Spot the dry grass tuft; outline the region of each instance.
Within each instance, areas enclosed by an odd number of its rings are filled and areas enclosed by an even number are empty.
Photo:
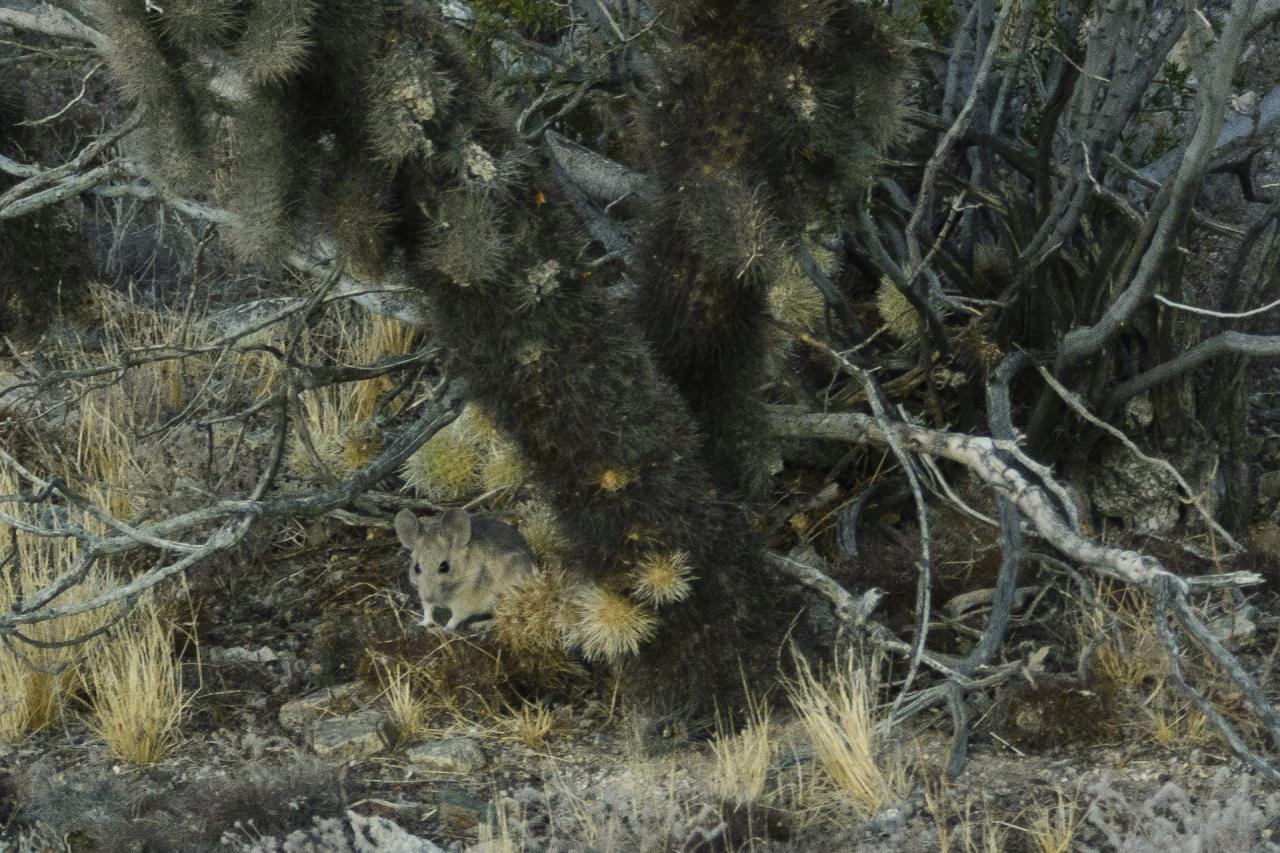
[[[0,742],[13,743],[32,732],[42,730],[57,720],[66,700],[81,683],[82,656],[93,647],[44,648],[15,640],[13,649],[0,645]],[[15,544],[14,562],[0,573],[0,608],[8,610],[12,605],[47,585],[68,568],[78,554],[78,544],[73,540],[58,542],[14,530],[8,525],[0,525],[0,537]],[[97,611],[24,626],[23,634],[39,644],[68,643],[103,626],[111,614]],[[111,575],[99,564],[95,564],[84,581],[63,593],[58,600],[59,605],[72,605],[90,600],[111,586]],[[18,480],[8,468],[0,467],[0,494],[15,494],[18,490]],[[16,506],[8,510],[26,522],[36,521],[34,507]],[[78,516],[75,523],[84,523]]]
[[[640,644],[650,637],[656,629],[656,621],[652,613],[643,606],[622,594],[596,585],[580,588],[573,601],[574,620],[569,632],[569,640],[589,660],[614,659],[638,652]]]
[[[753,701],[749,707],[747,724],[737,733],[719,732],[711,745],[714,767],[712,778],[712,791],[720,802],[741,805],[754,804],[764,793],[770,767],[778,748],[773,738],[768,707]]]
[[[688,554],[682,551],[665,553],[653,552],[640,560],[633,574],[632,593],[641,601],[658,607],[684,600],[690,594],[694,577]]]
[[[889,800],[899,795],[905,783],[905,770],[886,770],[880,764],[885,755],[875,735],[876,717],[873,710],[875,690],[864,669],[855,669],[851,660],[842,667],[837,664],[833,675],[824,683],[815,676],[806,661],[800,660],[797,679],[789,686],[790,700],[814,749],[816,761],[826,783],[860,813],[866,815],[875,813]]]
[[[303,476],[320,479],[347,476],[372,461],[382,451],[382,437],[374,422],[381,405],[390,413],[397,409],[400,400],[387,401],[386,396],[395,386],[391,376],[373,378],[310,390],[302,394],[302,423],[291,440],[286,460],[291,470]],[[310,331],[301,338],[302,355],[309,361],[365,365],[393,356],[405,355],[411,351],[414,341],[414,329],[394,319],[367,314],[344,304],[332,312],[327,322],[314,334]],[[330,352],[322,351],[320,338],[325,338]],[[314,454],[301,435],[304,428]]]
[[[1000,822],[993,815],[989,805],[983,805],[979,814],[975,815],[975,800],[972,794],[967,795],[961,803],[954,803],[949,797],[948,783],[945,776],[940,776],[925,785],[924,793],[925,805],[932,818],[937,836],[939,853],[950,853],[954,850],[966,853],[1002,853],[1007,849],[1006,840],[1007,833]]]
[[[414,328],[396,319],[361,311],[358,321],[351,318],[347,310],[339,314],[339,352],[359,364],[370,364],[391,356],[407,355],[412,349],[414,340]],[[368,422],[374,415],[377,405],[384,395],[394,387],[394,380],[389,375],[342,385],[342,392],[347,398],[345,409],[356,423]]]
[[[510,709],[505,721],[505,726],[516,739],[530,749],[538,749],[544,747],[550,739],[565,728],[543,703],[533,703],[525,701],[517,708]]]
[[[322,479],[340,476],[346,468],[344,448],[345,434],[351,423],[345,417],[336,387],[326,387],[308,391],[300,395],[302,406],[302,421],[292,436],[286,455],[286,463],[291,470],[299,475],[315,479]]]
[[[582,681],[584,671],[561,651],[532,655],[515,654],[487,635],[472,636],[433,631],[406,636],[395,620],[372,615],[362,627],[361,642],[366,650],[358,662],[358,674],[365,682],[380,687],[388,704],[395,702],[405,709],[406,722],[397,724],[397,730],[409,730],[420,712],[423,725],[433,728],[456,724],[467,727],[487,724],[498,732],[509,731],[507,709],[523,703],[528,696],[565,694]]]
[[[1042,806],[1037,809],[1029,826],[1023,830],[1028,835],[1033,849],[1039,853],[1070,853],[1076,837],[1085,817],[1075,799],[1069,798],[1059,788],[1056,804]]]
[[[399,743],[406,743],[420,738],[428,732],[429,707],[425,701],[419,697],[415,684],[414,669],[403,662],[381,662],[378,672],[382,688],[382,698],[392,727]]]
[[[137,764],[151,764],[162,758],[176,742],[177,732],[190,699],[183,689],[180,668],[173,652],[173,626],[165,621],[154,604],[147,600],[123,625],[123,629],[99,647],[91,662],[86,680],[91,691],[91,727],[105,742],[110,752],[120,759]]]
[[[1204,716],[1171,682],[1167,654],[1157,632],[1152,600],[1146,592],[1127,588],[1119,590],[1109,583],[1101,582],[1095,588],[1095,607],[1083,613],[1078,627],[1079,641],[1086,646],[1095,636],[1104,638],[1095,646],[1089,661],[1090,674],[1099,691],[1112,698],[1127,712],[1118,714],[1113,724],[1132,737],[1169,749],[1182,749],[1190,745],[1207,746],[1217,737]],[[1187,666],[1199,666],[1193,654],[1187,660]],[[1212,685],[1212,677],[1203,682]]]

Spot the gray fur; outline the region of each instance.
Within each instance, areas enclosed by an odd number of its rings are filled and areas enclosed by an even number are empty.
[[[449,608],[450,616],[445,628],[454,629],[462,623],[491,612],[498,598],[534,570],[533,554],[523,536],[513,527],[498,520],[472,516],[461,510],[449,510],[437,519],[420,520],[410,510],[403,510],[396,516],[395,527],[399,541],[410,553],[409,580],[419,595],[423,609],[423,625],[434,625],[432,611],[435,607]],[[447,562],[448,572],[439,571]]]

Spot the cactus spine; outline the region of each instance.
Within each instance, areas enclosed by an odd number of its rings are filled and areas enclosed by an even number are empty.
[[[760,395],[767,357],[768,270],[777,268],[815,213],[840,209],[873,171],[877,151],[895,131],[902,74],[898,45],[874,13],[855,3],[832,0],[725,0],[697,3],[668,0],[658,8],[676,27],[676,46],[660,55],[659,84],[640,108],[638,154],[659,184],[659,192],[642,224],[637,315],[657,353],[659,361],[689,404],[707,435],[707,459],[720,487],[757,494],[765,481]]]
[[[643,229],[642,291],[634,317],[615,311],[600,273],[583,265],[584,236],[555,180],[515,132],[513,117],[493,98],[429,3],[364,0],[267,0],[211,4],[205,19],[184,2],[185,19],[166,28],[133,0],[102,0],[121,54],[112,64],[129,93],[147,106],[152,129],[192,140],[174,155],[181,165],[202,168],[199,131],[230,124],[230,156],[215,163],[226,204],[241,215],[240,251],[264,261],[280,256],[303,225],[322,223],[340,240],[349,270],[375,272],[393,241],[411,257],[434,317],[431,326],[474,400],[515,445],[539,494],[556,509],[566,566],[579,580],[566,636],[586,653],[610,659],[631,695],[663,708],[708,714],[741,698],[742,674],[772,675],[775,648],[767,632],[782,628],[761,577],[756,547],[724,491],[759,485],[758,468],[739,457],[754,440],[768,273],[809,213],[800,199],[822,190],[833,171],[847,190],[866,169],[865,141],[878,117],[844,87],[893,50],[855,50],[889,44],[858,6],[831,2],[727,3],[667,4],[683,38],[643,119],[649,138],[670,144],[650,162],[663,190]],[[226,54],[245,81],[243,97],[228,103],[207,95],[227,88],[192,57],[211,43]],[[536,646],[548,635],[513,630],[507,635]],[[679,158],[692,151],[705,152],[690,170]],[[792,104],[782,120],[764,106]]]

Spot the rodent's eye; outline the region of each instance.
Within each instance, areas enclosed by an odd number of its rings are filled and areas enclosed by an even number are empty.
[[[411,570],[414,575],[420,575],[422,570],[420,564],[415,561],[411,566]]]
[[[440,563],[438,570],[440,574],[447,574],[450,570],[450,563],[446,560]]]

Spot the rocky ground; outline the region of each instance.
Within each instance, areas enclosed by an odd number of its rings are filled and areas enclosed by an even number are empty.
[[[631,717],[591,678],[525,705],[515,692],[466,697],[465,673],[458,705],[437,705],[417,732],[397,734],[378,681],[366,663],[368,637],[356,625],[393,624],[408,598],[397,588],[400,558],[384,533],[365,543],[340,526],[322,543],[258,559],[254,567],[193,577],[186,599],[199,643],[185,643],[186,680],[193,693],[179,744],[155,766],[132,767],[113,760],[72,710],[57,724],[0,753],[0,850],[564,850],[1206,850],[1278,850],[1280,795],[1242,770],[1212,740],[1168,748],[1056,724],[1036,704],[1068,702],[1063,692],[1009,707],[1010,698],[1052,678],[1032,673],[999,693],[978,725],[968,771],[953,783],[940,781],[950,744],[944,717],[919,717],[890,754],[902,783],[877,811],[866,815],[821,786],[797,726],[780,712],[772,736],[778,747],[765,792],[744,807],[723,802],[715,792],[723,772],[710,741],[694,741]],[[1274,620],[1261,619],[1252,643],[1265,670],[1280,635]]]

